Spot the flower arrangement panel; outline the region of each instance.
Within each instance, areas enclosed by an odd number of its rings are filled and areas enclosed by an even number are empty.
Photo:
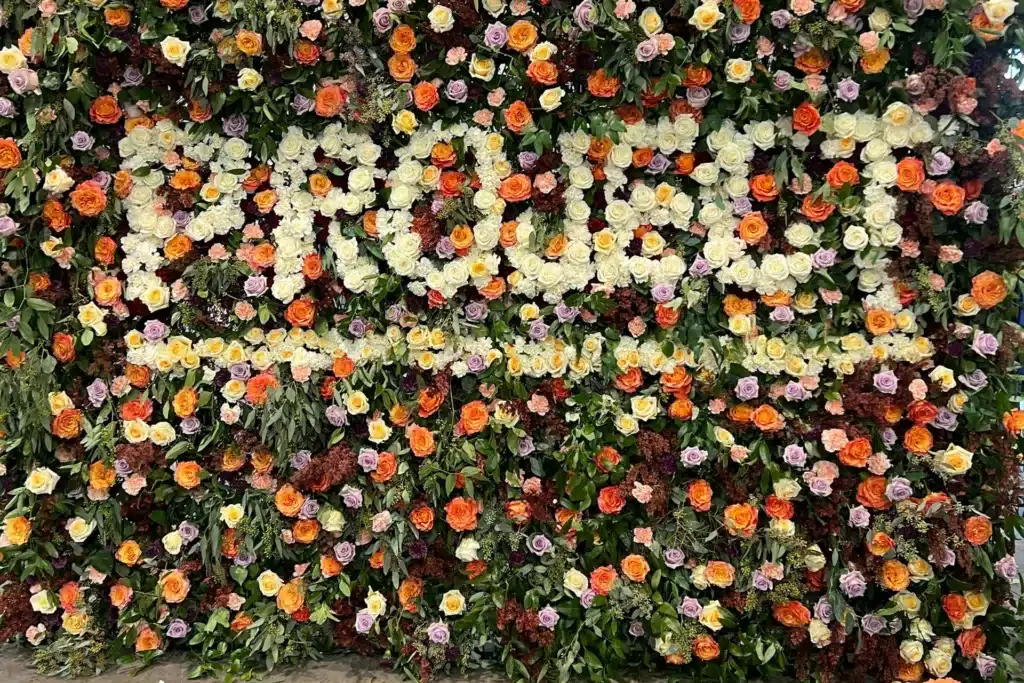
[[[731,681],[767,675],[797,680],[1020,681],[1021,636],[1014,543],[1023,535],[1019,447],[1024,415],[1012,402],[1024,336],[1016,320],[1024,246],[1024,131],[1018,75],[1024,38],[1013,0],[717,0],[637,3],[633,0],[214,0],[45,0],[0,3],[0,354],[0,478],[5,509],[0,540],[0,639],[29,645],[39,670],[72,677],[181,650],[196,657],[195,674],[247,675],[341,651],[380,656],[413,679],[492,667],[515,680],[618,680],[643,668],[686,679]]]

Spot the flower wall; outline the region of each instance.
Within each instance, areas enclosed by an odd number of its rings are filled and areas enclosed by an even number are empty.
[[[1024,39],[1014,0],[581,0],[136,0],[3,0],[0,51],[0,354],[0,465],[4,511],[0,572],[0,639],[28,644],[41,671],[73,676],[185,650],[198,662],[194,673],[246,674],[343,650],[377,656],[414,678],[492,666],[519,680],[614,680],[650,667],[684,680],[967,681],[1020,679],[1014,540],[1023,534],[1016,374],[1024,336],[1014,321],[1022,291],[1024,143],[1018,58]]]

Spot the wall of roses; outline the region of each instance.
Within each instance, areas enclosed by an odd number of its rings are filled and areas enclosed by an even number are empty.
[[[192,655],[195,674],[244,675],[341,651],[374,655],[414,679],[491,667],[516,680],[612,681],[648,668],[681,680],[1019,681],[1022,628],[1013,546],[1023,536],[1018,373],[1024,334],[1016,323],[1024,247],[1024,112],[1019,82],[1024,33],[1014,0],[214,0],[3,0],[0,4],[0,483],[0,639],[28,646],[39,670],[71,677],[179,651]]]

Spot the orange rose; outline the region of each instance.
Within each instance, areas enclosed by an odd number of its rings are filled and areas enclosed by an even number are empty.
[[[121,611],[130,604],[133,594],[133,590],[129,585],[119,582],[111,586],[109,594],[111,605]]]
[[[856,497],[857,501],[866,507],[878,510],[885,510],[889,508],[891,503],[885,494],[886,480],[884,476],[869,476],[858,485]]]
[[[160,578],[159,583],[162,598],[168,603],[182,603],[189,592],[190,588],[190,582],[182,572],[178,570],[173,570],[166,573]]]
[[[201,466],[195,461],[178,462],[174,470],[174,480],[182,487],[186,489],[194,489],[201,483],[200,478],[202,470]]]
[[[627,372],[616,375],[613,381],[614,387],[627,393],[633,393],[640,389],[643,385],[644,378],[641,370],[637,367],[633,367]]]
[[[703,661],[710,661],[716,659],[720,656],[720,646],[711,635],[702,634],[694,638],[692,644],[692,650],[694,655],[699,659]]]
[[[533,123],[533,117],[526,104],[523,100],[517,100],[504,110],[504,116],[506,127],[511,131],[518,134],[522,132]]]
[[[285,484],[277,490],[274,498],[275,506],[281,514],[287,517],[297,517],[305,501],[305,497],[290,484]]]
[[[532,187],[530,178],[524,174],[514,174],[501,182],[498,192],[499,196],[508,202],[519,202],[530,198]]]
[[[319,61],[320,53],[320,48],[313,42],[306,40],[297,40],[293,47],[293,56],[296,62],[305,66],[313,66]]]
[[[710,508],[712,499],[713,491],[709,483],[701,478],[690,483],[687,490],[687,493],[690,505],[696,510],[700,512],[707,512]]]
[[[615,584],[618,574],[614,567],[609,565],[596,568],[590,573],[590,581],[591,587],[598,595],[607,596]]]
[[[435,413],[440,408],[444,401],[445,396],[438,390],[432,387],[428,387],[420,390],[418,397],[418,413],[421,418],[426,418]]]
[[[931,433],[926,427],[914,424],[905,434],[903,442],[907,450],[918,455],[922,455],[928,453],[933,445],[933,438]]]
[[[739,315],[750,315],[754,313],[756,309],[756,302],[753,300],[739,297],[733,294],[727,294],[723,300],[723,309],[727,316],[732,317]]]
[[[404,579],[401,583],[398,589],[398,600],[404,611],[414,614],[418,612],[418,608],[416,604],[416,600],[422,597],[424,584],[422,579],[410,576]]]
[[[347,100],[347,94],[338,84],[332,84],[321,88],[316,92],[315,105],[314,111],[317,115],[325,118],[329,118],[335,116],[341,112],[342,108]]]
[[[766,499],[765,504],[765,510],[767,515],[773,519],[791,519],[794,513],[794,505],[789,501],[783,500],[771,493]]]
[[[140,560],[142,552],[141,548],[137,542],[133,540],[127,540],[121,544],[115,554],[115,558],[120,562],[129,566],[134,566]]]
[[[908,192],[917,192],[922,185],[925,179],[925,172],[923,164],[920,159],[913,157],[907,157],[897,162],[897,186],[902,190]]]
[[[752,177],[749,183],[752,194],[757,201],[766,202],[772,201],[779,196],[779,189],[776,183],[774,175],[767,173],[762,173]]]
[[[185,257],[191,252],[193,245],[192,241],[186,234],[178,233],[168,240],[164,247],[165,256],[171,261],[176,261]]]
[[[314,519],[305,519],[296,521],[292,528],[293,538],[299,543],[308,545],[316,541],[321,527],[318,521]]]
[[[551,86],[558,82],[558,69],[552,62],[545,60],[538,60],[531,63],[527,70],[527,75],[534,83]]]
[[[962,632],[958,637],[956,641],[962,652],[963,656],[972,659],[978,656],[984,649],[987,640],[985,635],[980,627],[973,627]]]
[[[532,507],[528,501],[522,500],[510,500],[505,505],[505,513],[506,519],[519,525],[525,525],[532,519]]]
[[[810,102],[806,101],[794,109],[792,124],[794,130],[809,136],[814,134],[820,126],[821,122],[821,118],[817,109]]]
[[[480,506],[473,498],[465,498],[460,496],[455,498],[448,502],[445,508],[446,512],[446,521],[453,530],[458,531],[470,531],[477,528],[477,517],[480,511]]]
[[[748,213],[741,219],[738,228],[740,238],[749,245],[754,245],[760,242],[768,232],[768,226],[760,211]]]
[[[748,503],[730,505],[725,508],[724,515],[724,524],[727,531],[732,535],[748,538],[752,536],[756,530],[758,519],[758,509]]]
[[[988,517],[980,515],[975,515],[968,519],[964,526],[964,534],[969,543],[976,546],[984,545],[991,537],[993,530],[992,523]]]
[[[851,163],[844,161],[839,161],[832,167],[826,175],[826,180],[831,188],[838,190],[847,185],[853,186],[859,183],[859,174],[856,167]]]
[[[172,400],[172,405],[176,415],[181,418],[186,418],[194,415],[197,408],[199,398],[198,393],[194,388],[186,387],[178,391]]]
[[[777,604],[773,606],[772,612],[774,619],[784,626],[791,628],[802,627],[809,624],[811,615],[809,609],[797,600],[793,600],[786,602]]]
[[[129,26],[131,19],[131,12],[126,8],[108,8],[104,10],[104,19],[108,25],[117,28],[124,28]]]
[[[71,204],[80,215],[87,217],[93,217],[99,215],[106,208],[107,202],[106,193],[97,182],[89,180],[79,184],[70,194]]]
[[[67,439],[71,439],[80,435],[81,431],[81,424],[82,416],[79,410],[71,408],[66,408],[52,418],[51,429],[52,433],[59,438]]]
[[[489,417],[486,405],[481,401],[477,400],[469,403],[463,406],[460,412],[460,423],[464,432],[468,435],[472,435],[482,432],[487,426],[489,421]]]
[[[785,421],[779,412],[773,407],[767,404],[763,404],[753,411],[752,421],[761,431],[768,432],[778,431],[785,426]]]
[[[1019,436],[1024,430],[1024,410],[1014,409],[1003,414],[1002,423],[1005,429],[1015,437]]]
[[[733,584],[735,577],[735,568],[728,562],[714,560],[708,562],[705,569],[705,578],[713,585],[720,588],[726,588]]]
[[[617,486],[606,486],[599,491],[598,500],[598,507],[600,511],[605,514],[618,514],[625,506],[626,500],[622,493]]]
[[[602,68],[592,73],[588,76],[587,83],[588,92],[594,97],[603,98],[609,98],[613,97],[618,93],[621,83],[619,78],[610,75]]]
[[[262,373],[253,377],[246,381],[246,401],[253,405],[264,405],[268,400],[270,390],[278,387],[279,383],[276,377],[267,373]]]
[[[836,207],[823,199],[817,198],[810,194],[804,197],[801,206],[801,211],[811,222],[823,222],[829,218],[834,211]]]
[[[432,82],[424,81],[417,84],[413,89],[413,100],[417,109],[424,112],[429,111],[435,107],[440,101],[437,88]]]
[[[796,59],[795,66],[800,70],[806,74],[818,74],[828,69],[830,62],[826,55],[820,48],[814,47],[804,53]]]
[[[895,541],[889,536],[883,532],[878,531],[874,533],[867,543],[867,547],[870,552],[877,557],[881,557],[896,547]]]
[[[882,566],[880,572],[882,584],[888,589],[894,591],[902,591],[908,587],[910,580],[910,572],[906,565],[897,560],[886,560]]]
[[[304,607],[304,586],[301,578],[295,578],[283,586],[278,593],[276,602],[279,609],[289,615],[293,614]]]
[[[291,302],[285,312],[285,319],[294,326],[304,328],[312,327],[316,316],[316,304],[307,299],[303,298]]]
[[[75,341],[73,335],[61,332],[54,334],[52,342],[52,352],[57,361],[61,363],[68,363],[74,360],[76,355],[75,350]]]
[[[417,68],[416,62],[406,53],[395,53],[388,61],[388,65],[389,71],[393,79],[398,82],[405,83],[410,82],[416,72]]]
[[[414,31],[410,26],[402,24],[396,27],[392,33],[389,43],[392,50],[399,53],[411,53],[416,46],[416,37]]]
[[[339,575],[343,569],[342,564],[332,555],[320,555],[320,571],[322,576],[326,578],[331,578]]]
[[[89,487],[99,490],[105,490],[110,488],[116,481],[116,470],[112,467],[108,467],[103,461],[96,461],[89,466],[88,473]]]
[[[1001,275],[991,271],[985,271],[972,278],[971,295],[982,309],[990,309],[1000,304],[1006,297],[1008,293],[1005,281]]]
[[[648,563],[644,557],[636,554],[631,554],[623,558],[620,565],[624,575],[631,580],[638,583],[644,582],[650,568]]]
[[[956,622],[961,621],[966,617],[967,611],[967,603],[965,597],[960,594],[948,594],[942,598],[942,605],[943,609],[951,621]]]
[[[759,0],[736,0],[733,5],[742,23],[747,24],[752,24],[761,16],[761,5]]]
[[[950,181],[946,180],[938,184],[930,196],[933,206],[946,216],[952,216],[957,214],[963,206],[966,194],[965,189]]]
[[[108,95],[104,95],[95,99],[91,104],[89,112],[91,120],[95,123],[105,125],[109,125],[116,124],[122,117],[122,112],[117,101],[113,96]]]
[[[161,640],[159,635],[147,626],[143,626],[137,636],[134,647],[136,652],[138,653],[156,650],[161,647]]]
[[[881,72],[888,63],[890,56],[888,48],[879,48],[878,50],[863,54],[860,60],[860,65],[865,74],[876,74]]]
[[[397,458],[393,453],[386,451],[379,453],[377,467],[371,476],[376,483],[385,483],[394,477],[397,472]]]
[[[18,167],[22,161],[22,155],[18,146],[13,138],[4,138],[0,140],[0,170],[9,170]]]
[[[621,462],[621,456],[614,448],[607,446],[601,449],[595,456],[594,461],[599,471],[606,473],[611,472]]]
[[[701,87],[706,85],[712,80],[712,74],[709,68],[700,64],[694,63],[688,65],[684,68],[682,85],[687,88],[692,87]]]
[[[262,52],[263,44],[262,36],[258,33],[247,30],[239,30],[235,37],[235,45],[242,53],[248,56],[256,56]]]
[[[508,30],[508,40],[507,44],[509,48],[518,52],[523,53],[532,48],[536,43],[538,36],[537,29],[529,21],[521,20],[514,23]]]
[[[432,432],[429,429],[413,424],[407,428],[406,435],[409,441],[410,448],[416,457],[424,458],[435,452],[435,440]]]
[[[413,509],[410,515],[410,521],[417,530],[424,532],[429,532],[433,527],[435,517],[434,512],[429,506],[421,504]]]
[[[839,461],[847,466],[861,468],[866,467],[868,459],[873,455],[873,449],[870,440],[863,437],[861,437],[848,442],[840,451],[839,456]]]
[[[240,612],[235,615],[230,624],[231,631],[240,632],[246,630],[252,625],[254,620],[249,615],[244,612]]]
[[[868,331],[872,334],[878,336],[887,334],[895,328],[895,318],[892,313],[883,309],[872,309],[867,312],[865,319],[865,325]]]

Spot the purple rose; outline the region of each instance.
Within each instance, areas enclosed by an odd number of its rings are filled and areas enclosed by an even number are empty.
[[[189,633],[189,628],[186,622],[181,619],[176,618],[169,623],[166,634],[169,638],[177,639],[185,637]]]
[[[480,322],[486,319],[488,314],[488,309],[486,303],[479,301],[471,301],[464,308],[464,313],[468,322]]]
[[[246,280],[243,286],[243,291],[247,296],[255,298],[263,295],[268,290],[267,278],[262,275],[251,275]]]
[[[764,592],[772,590],[773,586],[773,581],[760,570],[755,570],[752,577],[752,584],[755,589]]]
[[[300,518],[305,519],[315,519],[318,513],[319,513],[320,507],[319,503],[312,497],[306,497],[300,510]]]
[[[792,381],[786,384],[784,397],[789,401],[801,401],[806,400],[810,395],[801,383],[794,381]]]
[[[686,92],[686,96],[687,102],[691,107],[699,109],[706,106],[711,97],[711,93],[706,87],[689,87]]]
[[[677,548],[669,548],[664,551],[664,561],[667,568],[674,569],[681,567],[683,565],[685,558],[683,551]]]
[[[232,379],[247,380],[251,377],[251,369],[248,363],[234,363],[227,368]]]
[[[769,317],[772,321],[785,324],[791,323],[795,318],[792,308],[788,306],[776,306],[772,311]]]
[[[698,619],[702,612],[702,607],[699,601],[695,598],[687,596],[683,599],[679,609],[680,614],[691,619]]]
[[[379,34],[383,34],[390,30],[393,25],[393,20],[390,12],[385,8],[379,8],[372,14],[372,24],[375,31]]]
[[[193,5],[189,7],[189,21],[195,25],[203,24],[207,19],[205,8],[200,5]]]
[[[943,546],[937,553],[930,553],[928,560],[938,567],[943,568],[954,566],[956,561],[956,553],[948,547]]]
[[[374,624],[374,617],[364,608],[357,613],[355,621],[355,628],[358,633],[368,633]]]
[[[931,424],[940,429],[947,431],[956,431],[958,424],[958,416],[945,406],[941,406],[938,410],[936,417]]]
[[[187,435],[193,435],[199,432],[201,428],[201,424],[198,418],[194,416],[190,416],[183,419],[180,424],[180,427],[183,433]]]
[[[291,106],[293,110],[298,116],[309,112],[313,110],[315,106],[315,101],[300,94],[296,94],[293,99]]]
[[[882,393],[891,395],[896,393],[899,384],[898,379],[892,371],[888,370],[874,374],[873,383],[876,390]]]
[[[754,209],[750,198],[746,197],[740,197],[732,200],[732,211],[734,215],[742,217],[748,215]]]
[[[996,668],[996,659],[989,655],[982,653],[975,658],[975,662],[979,675],[985,678],[990,678],[994,675]]]
[[[749,376],[743,378],[738,381],[735,387],[734,392],[737,398],[742,401],[750,401],[756,399],[759,394],[759,382],[757,376]]]
[[[537,615],[540,625],[553,631],[560,618],[559,614],[557,612],[552,606],[548,605],[539,611]]]
[[[928,174],[934,176],[941,176],[947,174],[952,168],[953,164],[953,160],[942,151],[937,151],[934,156],[927,160],[926,166]]]
[[[460,79],[456,79],[448,82],[446,86],[445,93],[449,100],[458,103],[465,102],[468,96],[468,87],[464,80]]]
[[[831,482],[823,477],[812,477],[808,483],[810,491],[817,496],[825,497],[831,495],[832,491]]]
[[[987,221],[989,212],[987,205],[980,201],[974,201],[965,208],[964,213],[964,218],[967,222],[975,224],[982,224]]]
[[[527,457],[535,451],[535,445],[531,435],[526,434],[519,442],[517,448],[517,454],[521,457]]]
[[[87,132],[79,130],[74,133],[70,138],[72,147],[75,151],[86,151],[91,149],[95,143],[95,139],[90,135]]]
[[[771,12],[770,19],[773,26],[778,29],[784,29],[789,25],[792,19],[790,12],[784,9],[782,9]]]
[[[179,524],[178,531],[182,539],[183,543],[187,544],[196,540],[199,535],[199,528],[187,521],[184,521]]]
[[[999,351],[999,341],[994,335],[984,332],[977,332],[972,343],[972,348],[979,354],[985,356],[993,356]]]
[[[361,490],[350,485],[347,485],[341,489],[341,493],[343,502],[348,508],[355,509],[362,507],[363,503],[363,496]]]
[[[337,427],[344,426],[347,422],[347,415],[343,409],[336,405],[330,405],[325,411],[325,417],[332,426]]]
[[[429,625],[427,629],[428,638],[429,638],[431,642],[438,644],[447,644],[450,639],[450,633],[447,625],[442,622],[434,622]]]
[[[651,293],[653,300],[657,303],[665,303],[671,300],[675,294],[673,285],[666,283],[659,283],[652,288]]]
[[[590,607],[596,597],[596,592],[592,589],[586,589],[580,597],[580,602],[582,607],[586,609]]]
[[[163,322],[156,320],[150,320],[145,323],[143,330],[143,335],[147,341],[154,343],[159,341],[165,337],[168,333],[168,328]]]
[[[1006,555],[994,564],[994,568],[997,575],[1008,581],[1012,581],[1016,576],[1018,572],[1018,567],[1014,555]]]
[[[863,596],[866,591],[866,582],[863,575],[860,571],[854,570],[845,572],[839,579],[839,584],[841,589],[846,596],[852,598]]]
[[[637,637],[642,637],[644,634],[644,627],[641,621],[633,620],[630,625],[629,630],[630,635]]]
[[[392,12],[398,14],[407,12],[411,3],[411,0],[388,0],[387,7]]]
[[[248,128],[247,120],[244,114],[238,113],[234,113],[225,119],[222,125],[222,129],[225,135],[231,137],[236,137],[240,138],[245,136]]]
[[[634,55],[637,61],[641,63],[649,62],[655,59],[659,53],[657,40],[650,38],[641,42],[636,46]]]
[[[355,317],[349,324],[348,331],[353,337],[362,338],[367,333],[367,325],[364,319],[360,317]]]
[[[702,278],[708,276],[711,272],[711,267],[709,262],[701,256],[697,256],[687,272],[693,277],[698,277]]]
[[[773,85],[776,90],[781,91],[786,91],[791,87],[792,81],[792,75],[783,70],[778,70],[773,77]]]
[[[696,467],[702,464],[708,457],[708,453],[694,446],[690,446],[682,450],[680,454],[680,459],[683,464],[688,467]]]
[[[115,471],[117,475],[123,478],[128,476],[132,472],[132,468],[128,461],[123,458],[116,458],[114,465]]]
[[[174,211],[172,218],[175,224],[179,229],[183,229],[188,226],[191,221],[191,215],[187,212],[183,210]]]
[[[597,16],[596,8],[592,0],[584,0],[575,7],[573,14],[574,20],[581,31],[588,32],[592,30],[596,24]]]
[[[731,44],[739,44],[744,42],[750,38],[751,28],[749,24],[741,23],[733,23],[728,30],[728,38]]]
[[[122,82],[125,87],[136,87],[142,84],[144,77],[140,69],[134,66],[128,66],[124,71],[122,77]]]
[[[859,91],[860,87],[858,83],[851,78],[845,78],[838,84],[837,93],[837,97],[843,101],[848,102],[854,102],[859,96]]]
[[[556,306],[554,312],[557,319],[562,323],[566,323],[570,324],[574,322],[578,316],[580,312],[579,308],[569,306],[563,302],[559,302]]]
[[[970,390],[977,392],[986,387],[988,383],[986,374],[981,369],[977,369],[968,375],[961,375],[957,378],[962,384]]]
[[[6,97],[0,97],[0,117],[7,118],[12,118],[17,113],[17,109],[13,101]]]
[[[311,452],[307,450],[299,450],[291,457],[290,462],[292,468],[298,470],[304,469],[311,462]]]
[[[818,249],[812,256],[812,265],[818,269],[826,269],[834,265],[837,253],[834,249]]]
[[[236,556],[233,561],[236,566],[243,567],[247,567],[257,560],[256,556],[254,552],[246,550],[241,550]]]
[[[356,553],[356,548],[351,542],[345,541],[336,544],[333,549],[336,560],[345,566],[354,560]]]
[[[856,528],[865,528],[871,523],[871,516],[869,510],[861,505],[859,505],[849,510],[849,525]]]
[[[522,170],[528,172],[533,169],[540,157],[535,152],[529,151],[523,151],[518,153],[518,161]]]
[[[646,173],[652,175],[658,175],[664,173],[669,167],[671,163],[668,157],[659,152],[653,156],[646,169]]]
[[[814,613],[817,618],[826,624],[830,623],[833,617],[833,610],[831,605],[825,596],[821,596],[816,603],[814,607]]]
[[[496,50],[501,49],[507,43],[508,37],[508,32],[506,26],[500,22],[496,22],[491,24],[486,28],[484,36],[484,41],[487,46]]]
[[[529,549],[534,555],[542,556],[550,550],[552,546],[551,541],[545,536],[541,534],[536,534],[529,539],[528,544]]]
[[[911,24],[915,22],[925,11],[924,0],[903,0],[903,8]]]
[[[533,340],[540,341],[544,340],[547,337],[549,328],[540,318],[532,322],[529,329],[529,335]]]
[[[861,617],[861,626],[868,635],[876,635],[882,632],[886,627],[885,619],[873,614],[869,614]]]
[[[887,448],[891,447],[895,444],[898,439],[896,432],[891,428],[887,428],[882,432],[881,436],[883,443]]]
[[[87,397],[92,407],[97,408],[101,406],[105,401],[108,395],[108,387],[102,379],[97,378],[87,386]]]
[[[483,356],[479,354],[473,354],[466,361],[469,371],[475,374],[478,374],[486,369],[486,362]]]
[[[19,68],[11,72],[8,77],[9,83],[11,87],[17,94],[21,95],[39,90],[39,80],[36,72],[27,68]]]
[[[783,454],[783,460],[790,466],[801,468],[805,466],[807,457],[806,453],[802,446],[795,444],[791,444],[785,447]]]
[[[885,492],[888,499],[895,502],[904,500],[912,496],[913,492],[910,481],[902,477],[894,477],[888,482]]]

